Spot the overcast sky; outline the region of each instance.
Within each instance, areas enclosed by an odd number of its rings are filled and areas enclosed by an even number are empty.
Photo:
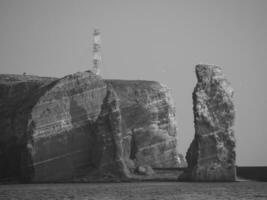
[[[194,135],[192,105],[192,92],[196,82],[194,70],[195,65],[199,63],[215,64],[221,66],[232,85],[235,91],[236,120],[235,127],[235,133],[237,140],[237,165],[267,165],[267,104],[267,81],[265,77],[267,70],[267,1],[263,0],[197,0],[193,1],[187,0],[119,0],[78,0],[0,0],[0,73],[31,74],[45,76],[61,77],[74,72],[89,70],[92,66],[92,36],[94,27],[100,28],[102,36],[103,65],[102,74],[103,78],[126,79],[138,79],[155,80],[167,85],[171,90],[175,102],[179,136],[179,149],[184,155]]]

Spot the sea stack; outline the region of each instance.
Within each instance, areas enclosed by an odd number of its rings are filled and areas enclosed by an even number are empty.
[[[235,181],[236,177],[235,162],[235,141],[233,128],[235,115],[233,100],[234,91],[225,77],[220,67],[211,65],[201,65],[196,66],[195,70],[198,81],[193,93],[193,108],[194,116],[195,136],[187,152],[186,158],[188,163],[188,167],[184,174],[178,179],[189,181]]]

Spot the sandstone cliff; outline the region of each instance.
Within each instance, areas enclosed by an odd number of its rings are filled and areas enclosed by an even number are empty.
[[[90,72],[84,72],[67,76],[60,79],[52,78],[42,78],[33,76],[5,75],[0,75],[0,173],[0,177],[13,177],[25,181],[62,181],[85,177],[92,172],[96,172],[100,175],[110,174],[115,177],[124,178],[130,177],[134,169],[139,166],[146,165],[154,167],[179,167],[181,163],[177,148],[177,134],[175,122],[175,112],[168,89],[156,82],[150,81],[138,81],[104,80]]]
[[[201,181],[234,181],[236,177],[235,166],[235,141],[233,127],[235,114],[233,100],[233,90],[219,67],[207,65],[196,65],[196,74],[198,81],[193,93],[193,106],[195,130],[195,136],[188,150],[186,157],[188,164],[188,169],[180,178],[180,180]]]
[[[120,101],[120,106],[122,122],[122,127],[124,151],[124,158],[127,164],[130,169],[134,163],[134,165],[150,165],[156,168],[161,168],[178,167],[180,163],[177,147],[177,134],[175,116],[175,108],[168,88],[156,82],[150,81],[133,81],[111,80],[106,80],[106,82],[112,86],[116,92]]]

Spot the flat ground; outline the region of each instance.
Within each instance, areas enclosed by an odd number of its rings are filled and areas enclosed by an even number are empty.
[[[72,199],[83,200],[155,200],[185,200],[183,199],[197,200],[234,199],[232,200],[240,199],[245,200],[249,199],[254,200],[262,199],[267,200],[267,182],[241,181],[243,182],[227,183],[194,183],[172,182],[146,182],[124,183],[97,183],[81,184],[77,183],[73,184],[35,184],[13,185],[0,185],[0,199],[6,200],[25,199],[33,200],[38,199],[40,200],[45,199],[57,199],[68,200]]]

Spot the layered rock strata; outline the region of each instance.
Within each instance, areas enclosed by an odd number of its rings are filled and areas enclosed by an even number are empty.
[[[32,156],[29,156],[28,147],[28,142],[31,143],[32,139],[32,135],[30,131],[28,131],[28,122],[31,117],[32,108],[37,102],[40,97],[48,90],[54,86],[56,79],[50,78],[44,78],[33,76],[11,75],[0,75],[0,178],[6,178],[13,177],[24,180],[29,180],[33,171],[32,167],[27,167],[32,164]]]
[[[101,174],[111,174],[118,177],[125,178],[130,176],[128,168],[125,163],[123,156],[123,146],[122,127],[121,120],[122,122],[121,112],[119,106],[120,102],[116,94],[111,85],[108,85],[107,94],[103,101],[101,109],[101,113],[96,121],[96,125],[95,129],[94,129],[98,136],[97,140],[97,144],[96,148],[94,152],[98,154],[99,161],[98,162],[98,168]]]
[[[94,124],[101,112],[102,103],[106,96],[107,90],[105,82],[97,76],[91,73],[86,72],[84,73],[78,73],[70,75],[56,81],[55,85],[43,95],[39,99],[31,111],[31,118],[29,118],[30,130],[33,138],[32,147],[32,154],[34,169],[34,181],[47,181],[68,180],[85,174],[93,168],[98,165],[94,151],[95,147],[95,141],[99,138],[94,129]]]
[[[88,177],[89,173],[97,172],[99,176],[108,174],[114,177],[128,178],[136,167],[145,165],[155,167],[179,167],[182,163],[177,148],[177,134],[175,120],[174,109],[168,88],[156,82],[150,81],[138,81],[104,80],[90,72],[84,72],[67,76],[60,79],[50,78],[43,78],[31,76],[5,75],[0,75],[0,129],[0,158],[1,178],[13,177],[25,181],[45,182],[73,180],[80,177]]]
[[[186,157],[188,164],[188,168],[184,174],[180,178],[180,180],[201,181],[234,181],[236,177],[235,164],[235,141],[233,127],[235,114],[233,100],[233,90],[230,85],[230,84],[226,79],[220,67],[208,65],[196,65],[196,75],[198,81],[193,93],[193,108],[194,114],[195,136],[188,150]]]
[[[112,86],[116,92],[118,97],[120,100],[120,105],[122,124],[122,132],[124,151],[124,158],[126,163],[129,168],[133,168],[144,165],[149,165],[155,168],[165,168],[178,167],[182,162],[178,153],[177,146],[177,135],[174,105],[168,88],[154,81],[133,81],[111,80],[106,80],[106,82]]]

